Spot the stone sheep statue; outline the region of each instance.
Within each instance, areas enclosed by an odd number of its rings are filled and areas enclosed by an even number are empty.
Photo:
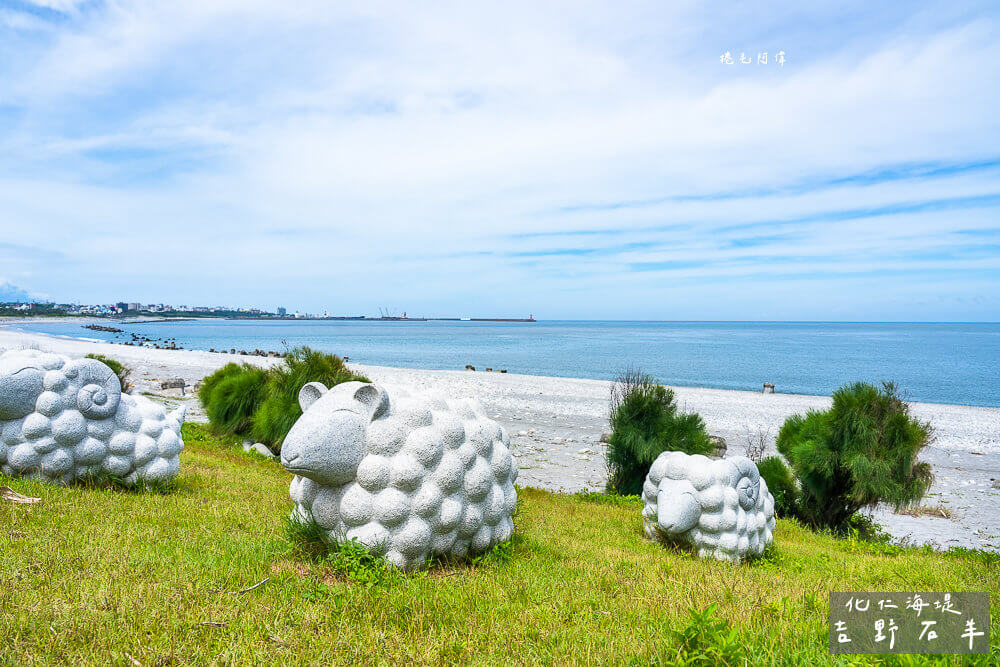
[[[144,397],[123,394],[117,375],[106,365],[95,359],[75,359],[34,350],[13,350],[0,354],[0,469],[5,475],[30,477],[48,482],[69,483],[75,480],[110,475],[131,486],[141,482],[166,481],[176,476],[179,468],[179,453],[182,449],[181,428],[185,410],[181,408],[167,415],[162,407]]]
[[[669,451],[661,454],[652,464],[643,487],[645,533],[650,539],[692,547],[698,556],[736,562],[760,556],[772,540],[775,523],[773,498],[754,463],[749,459],[741,456],[715,460],[702,456]]]
[[[404,571],[422,566],[431,555],[471,556],[483,553],[492,546],[511,539],[517,496],[514,485],[519,469],[509,450],[509,436],[500,425],[486,417],[475,402],[412,395],[370,384],[346,382],[329,389],[319,383],[308,383],[300,392],[299,401],[304,413],[286,436],[281,451],[281,465],[294,474],[289,493],[294,502],[293,519],[317,522],[332,543],[353,539],[386,558]]]

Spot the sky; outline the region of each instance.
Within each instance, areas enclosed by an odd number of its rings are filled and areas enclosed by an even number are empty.
[[[379,307],[426,316],[528,316],[546,319],[920,321],[999,321],[1000,313],[1000,7],[994,2],[592,2],[418,3],[227,0],[0,0],[0,287],[62,302],[99,303],[129,301],[259,307],[342,314],[377,314]]]

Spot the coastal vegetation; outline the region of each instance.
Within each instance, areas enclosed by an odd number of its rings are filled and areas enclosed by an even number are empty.
[[[771,456],[763,459],[757,463],[758,470],[774,499],[775,516],[779,518],[790,518],[796,516],[799,493],[798,484],[793,473],[781,457],[777,456]]]
[[[26,309],[19,307],[23,304],[8,304],[0,305],[0,317],[21,318],[44,317],[65,317],[69,314],[64,310],[51,304],[43,303],[37,303],[32,305],[32,309]]]
[[[212,428],[217,433],[231,435],[249,435],[253,424],[253,416],[261,403],[268,374],[266,369],[249,364],[229,363],[205,378],[198,392],[199,399],[203,406]]]
[[[220,434],[250,437],[278,452],[285,436],[302,413],[298,403],[298,393],[304,385],[310,382],[319,382],[329,387],[348,381],[368,382],[367,378],[349,371],[340,357],[303,347],[292,350],[284,356],[281,363],[266,369],[250,364],[230,363],[205,378],[199,391],[199,397],[214,431]]]
[[[630,369],[621,373],[611,389],[610,418],[611,434],[607,444],[608,488],[611,492],[628,495],[639,494],[650,466],[661,453],[668,450],[681,451],[688,454],[709,454],[714,450],[700,415],[680,413],[673,391],[658,384],[654,378],[638,370]]]
[[[898,510],[921,500],[932,482],[931,465],[916,460],[920,450],[931,441],[931,426],[912,417],[908,406],[893,383],[884,383],[879,387],[859,381],[834,391],[832,409],[788,417],[778,434],[777,447],[789,462],[799,482],[800,491],[796,512],[808,525],[840,532],[848,530],[852,518],[858,510],[886,502]]]
[[[1000,556],[977,551],[900,547],[813,531],[793,520],[778,520],[773,548],[753,564],[735,565],[702,559],[652,543],[642,536],[641,499],[521,490],[514,539],[471,564],[439,563],[429,571],[403,575],[358,550],[308,552],[299,539],[289,539],[289,474],[271,462],[243,453],[236,438],[215,435],[202,425],[185,424],[180,474],[168,488],[134,491],[46,485],[34,480],[0,478],[0,484],[42,501],[36,504],[0,504],[0,664],[466,664],[686,664],[690,665],[997,664],[1000,648],[995,641],[992,655],[954,658],[927,656],[829,656],[827,594],[834,590],[1000,590]],[[1000,601],[993,595],[991,633],[1000,637]]]
[[[843,534],[858,527],[859,511],[885,502],[901,512],[921,501],[932,481],[930,465],[917,460],[920,451],[932,440],[932,426],[911,416],[897,386],[889,381],[880,386],[859,382],[843,386],[834,393],[832,407],[826,411],[812,411],[787,418],[775,440],[781,456],[761,458],[766,446],[764,432],[747,434],[747,449],[774,498],[777,518],[798,518],[806,525]],[[639,494],[651,464],[662,451],[676,450],[688,453],[710,454],[713,449],[700,416],[679,413],[672,392],[641,371],[629,370],[619,376],[612,388],[610,419],[612,431],[607,445],[608,492],[627,495]]]
[[[128,393],[132,390],[133,386],[130,380],[132,369],[127,365],[113,358],[100,354],[92,353],[84,356],[86,358],[94,359],[103,363],[109,367],[117,375],[123,393]]]

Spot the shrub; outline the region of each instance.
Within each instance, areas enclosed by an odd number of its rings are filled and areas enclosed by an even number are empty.
[[[249,436],[277,451],[288,432],[302,413],[298,403],[298,393],[306,383],[316,381],[330,387],[345,381],[369,381],[362,376],[351,373],[339,357],[302,347],[292,350],[285,356],[281,365],[266,369],[248,364],[230,363],[206,378],[199,391],[199,397],[214,430],[218,433]]]
[[[838,389],[833,395],[833,407],[826,412],[811,411],[804,415],[795,415],[787,419],[777,438],[778,449],[789,461],[800,483],[801,493],[798,505],[800,517],[811,526],[843,532],[848,528],[852,516],[860,509],[884,502],[900,509],[921,499],[932,482],[930,465],[916,461],[920,451],[931,439],[931,426],[910,416],[908,405],[900,398],[897,387],[891,383],[885,383],[879,388],[867,383],[856,383]]]
[[[215,432],[230,435],[246,435],[250,432],[253,416],[260,404],[263,396],[268,374],[266,370],[249,364],[229,363],[205,379],[199,391],[199,398]]]
[[[293,350],[284,357],[284,364],[272,368],[269,372],[265,391],[260,405],[253,417],[252,436],[275,451],[280,450],[281,443],[302,412],[298,402],[298,393],[307,382],[320,382],[328,387],[349,381],[369,382],[367,378],[350,372],[339,357],[302,347]]]
[[[678,413],[673,391],[660,385],[651,377],[635,370],[628,370],[621,374],[612,388],[610,415],[611,434],[607,446],[607,462],[609,474],[608,490],[613,493],[632,495],[640,494],[650,466],[659,454],[670,449],[691,454],[709,454],[714,449],[699,415]]]
[[[796,516],[799,491],[797,483],[791,470],[779,456],[771,456],[759,461],[757,465],[759,471],[774,499],[774,506],[776,517],[783,518]]]
[[[115,359],[98,354],[94,353],[85,355],[86,358],[98,360],[108,366],[115,373],[119,380],[122,392],[129,393],[133,387],[129,380],[132,371],[130,367]]]

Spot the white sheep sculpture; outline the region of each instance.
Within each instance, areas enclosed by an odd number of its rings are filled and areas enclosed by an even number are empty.
[[[179,453],[183,448],[181,429],[185,411],[182,407],[168,415],[161,406],[144,397],[124,394],[117,376],[107,365],[95,359],[76,359],[35,350],[12,350],[0,354],[0,471],[9,476],[31,477],[45,482],[66,483],[106,475],[119,479],[131,486],[144,482],[164,482],[176,476],[179,469]]]
[[[651,539],[693,548],[698,556],[736,562],[761,556],[767,544],[772,542],[775,523],[773,498],[755,464],[745,456],[714,460],[701,455],[689,455],[681,452],[669,451],[660,454],[651,466],[643,487],[644,508],[643,513],[645,535]]]
[[[303,413],[282,442],[281,464],[295,475],[289,490],[295,504],[293,519],[316,522],[332,543],[354,539],[405,571],[422,566],[431,555],[473,556],[511,538],[517,495],[514,485],[519,469],[509,449],[509,436],[501,426],[485,416],[477,402],[411,395],[404,391],[358,382],[347,382],[328,389],[318,382],[305,385],[298,396]]]

